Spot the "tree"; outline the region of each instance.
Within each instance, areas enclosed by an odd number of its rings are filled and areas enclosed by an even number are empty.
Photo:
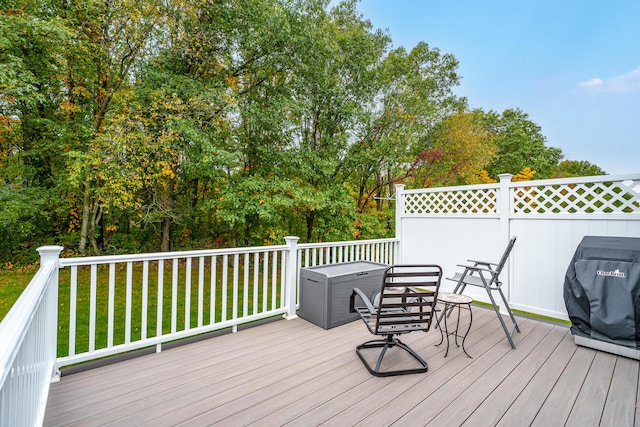
[[[287,168],[296,178],[297,185],[293,194],[296,201],[294,211],[306,228],[303,234],[305,240],[310,241],[326,238],[328,234],[341,230],[348,235],[349,224],[338,216],[350,203],[348,191],[342,184],[345,174],[345,155],[350,141],[348,131],[357,121],[363,104],[372,98],[369,81],[389,40],[381,34],[371,32],[371,27],[357,17],[354,2],[345,2],[337,6],[330,14],[318,7],[311,10],[309,14],[300,16],[301,31],[296,36],[296,40],[301,42],[295,50],[294,56],[299,65],[291,77],[291,81],[295,102],[291,111],[292,131]]]
[[[422,42],[410,50],[393,49],[388,33],[376,29],[357,12],[355,0],[343,1],[330,9],[328,0],[173,0],[105,1],[0,0],[0,195],[6,206],[0,210],[0,225],[11,244],[61,243],[83,254],[92,253],[278,243],[287,235],[300,235],[304,241],[387,236],[394,220],[386,202],[398,181],[414,186],[488,182],[503,172],[539,177],[593,170],[587,165],[564,164],[556,168],[562,152],[546,146],[540,129],[520,110],[508,110],[501,114],[468,109],[466,101],[452,92],[460,80],[456,58]]]
[[[435,125],[445,117],[466,106],[466,100],[455,96],[452,90],[459,82],[459,76],[455,73],[459,62],[451,55],[443,54],[437,49],[431,48],[425,43],[420,43],[408,53],[403,47],[389,52],[381,65],[378,78],[376,102],[369,106],[362,122],[356,129],[358,142],[350,147],[349,157],[356,169],[353,175],[357,180],[358,196],[358,206],[360,210],[370,203],[372,197],[377,196],[376,208],[380,211],[382,197],[391,195],[393,191],[393,184],[411,176],[414,168],[407,168],[407,164],[411,164],[417,153],[425,150],[424,144]]]
[[[9,8],[2,4],[3,63],[9,65],[0,87],[6,112],[2,115],[16,119],[12,126],[19,129],[15,138],[16,149],[11,155],[15,157],[13,179],[18,181],[18,173],[35,185],[43,186],[66,201],[71,194],[82,195],[71,203],[71,211],[80,215],[78,252],[85,254],[89,243],[97,253],[96,232],[102,219],[103,205],[98,195],[101,182],[93,166],[98,153],[96,142],[102,133],[114,98],[131,83],[134,67],[150,52],[152,36],[159,37],[163,28],[162,20],[166,15],[163,0],[105,2],[93,0],[82,2],[35,1],[23,0]]]
[[[161,32],[164,28],[162,21],[167,11],[162,0],[149,0],[137,1],[127,0],[118,2],[90,2],[85,4],[86,10],[79,9],[86,29],[78,35],[80,48],[85,53],[73,59],[83,65],[82,87],[87,99],[83,117],[91,118],[90,127],[82,135],[78,149],[73,152],[73,182],[81,188],[82,198],[82,218],[78,251],[82,254],[86,253],[87,242],[91,244],[95,252],[99,251],[96,242],[96,229],[102,218],[104,206],[98,195],[102,183],[95,169],[95,159],[100,157],[97,143],[104,129],[106,120],[114,99],[132,83],[133,69],[153,50],[149,43],[154,36],[161,37]],[[84,127],[88,128],[88,123],[84,123]]]
[[[553,174],[553,178],[562,178],[586,176],[606,175],[606,172],[596,165],[586,161],[564,160],[558,165]]]
[[[412,166],[416,185],[423,187],[450,185],[474,184],[488,182],[486,168],[493,160],[498,150],[495,142],[496,136],[485,124],[483,112],[479,110],[469,111],[461,111],[444,118],[433,130],[429,136],[429,143],[416,157]]]
[[[485,119],[492,132],[497,135],[496,142],[498,149],[497,155],[493,161],[487,168],[489,175],[495,180],[500,173],[507,173],[516,174],[527,167],[536,172],[536,178],[541,179],[551,178],[556,166],[563,157],[562,151],[557,148],[545,146],[546,140],[540,127],[529,119],[527,114],[518,109],[514,110],[507,109],[501,115],[493,112],[486,113]]]
[[[67,232],[66,222],[73,216],[68,209],[68,188],[63,180],[66,162],[64,154],[68,149],[68,116],[71,106],[67,101],[71,95],[63,78],[67,69],[67,48],[73,41],[73,30],[63,18],[59,17],[60,8],[58,4],[48,4],[38,1],[20,1],[9,4],[0,1],[0,155],[0,184],[4,187],[2,196],[12,198],[4,205],[18,211],[11,213],[7,210],[3,211],[5,225],[19,217],[20,227],[7,226],[3,234],[5,241],[15,244],[19,241],[27,242],[42,241],[53,235]],[[23,205],[28,201],[32,204],[29,208]]]

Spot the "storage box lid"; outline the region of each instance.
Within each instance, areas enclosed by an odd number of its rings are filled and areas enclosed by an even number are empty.
[[[307,270],[314,271],[329,277],[334,277],[349,274],[377,270],[388,267],[386,264],[378,263],[367,261],[355,261],[349,262],[319,266],[304,268]]]

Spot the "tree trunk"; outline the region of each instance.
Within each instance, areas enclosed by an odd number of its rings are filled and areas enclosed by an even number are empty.
[[[310,212],[306,214],[307,235],[307,242],[311,242],[312,235],[314,224],[315,215],[315,211],[310,211]]]
[[[84,184],[83,199],[82,220],[80,232],[80,239],[78,247],[78,250],[81,255],[86,255],[87,240],[89,231],[89,225],[91,217],[91,181],[88,177]]]
[[[91,220],[88,237],[95,255],[100,255],[100,251],[97,243],[96,232],[96,226],[100,223],[102,215],[102,208],[97,204],[99,203],[94,203],[93,209],[93,213],[91,217]]]
[[[376,190],[375,194],[374,199],[376,203],[376,209],[379,213],[380,212],[382,211],[383,203],[382,197],[383,197],[382,189],[384,184],[383,185],[382,178],[379,172],[376,175]]]
[[[166,216],[163,220],[161,235],[161,246],[160,250],[163,252],[169,252],[171,249],[171,234],[170,236],[172,221],[170,216]]]
[[[164,186],[162,207],[165,213],[162,221],[161,238],[161,244],[160,251],[167,252],[171,250],[171,229],[173,216],[172,211],[174,202],[173,198],[174,180],[172,179]]]

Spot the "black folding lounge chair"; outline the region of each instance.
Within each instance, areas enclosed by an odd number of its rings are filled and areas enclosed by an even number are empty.
[[[428,331],[436,311],[436,302],[442,275],[442,269],[436,265],[396,265],[388,268],[384,273],[381,292],[374,296],[373,304],[359,288],[354,288],[350,301],[351,311],[358,313],[372,334],[382,336],[386,338],[366,342],[356,347],[356,352],[370,373],[376,376],[390,376],[425,372],[429,369],[427,363],[413,350],[394,336],[416,331]],[[419,364],[418,368],[406,367],[381,370],[384,357],[388,350],[395,347],[402,349],[409,353]],[[367,361],[364,352],[372,348],[381,348],[380,352],[374,367]],[[363,305],[356,305],[357,301],[362,301]]]
[[[516,241],[515,235],[507,246],[501,259],[497,264],[484,261],[466,260],[474,265],[457,265],[465,270],[461,273],[457,273],[451,278],[446,279],[457,282],[453,293],[463,293],[467,285],[475,286],[484,288],[488,294],[491,302],[510,344],[513,350],[516,348],[512,336],[515,331],[520,332],[519,327],[513,314],[501,289],[502,282],[498,279],[505,264]],[[500,313],[499,308],[492,294],[494,290],[498,291],[513,324],[513,329],[509,331]],[[441,319],[437,319],[439,324]]]

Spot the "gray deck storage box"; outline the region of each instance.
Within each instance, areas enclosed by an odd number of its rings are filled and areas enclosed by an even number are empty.
[[[383,264],[365,261],[356,261],[344,263],[305,268],[300,268],[300,303],[299,316],[325,329],[329,329],[358,319],[358,313],[349,313],[349,301],[353,288],[359,288],[370,297],[375,293],[380,291],[384,272],[388,266]]]

